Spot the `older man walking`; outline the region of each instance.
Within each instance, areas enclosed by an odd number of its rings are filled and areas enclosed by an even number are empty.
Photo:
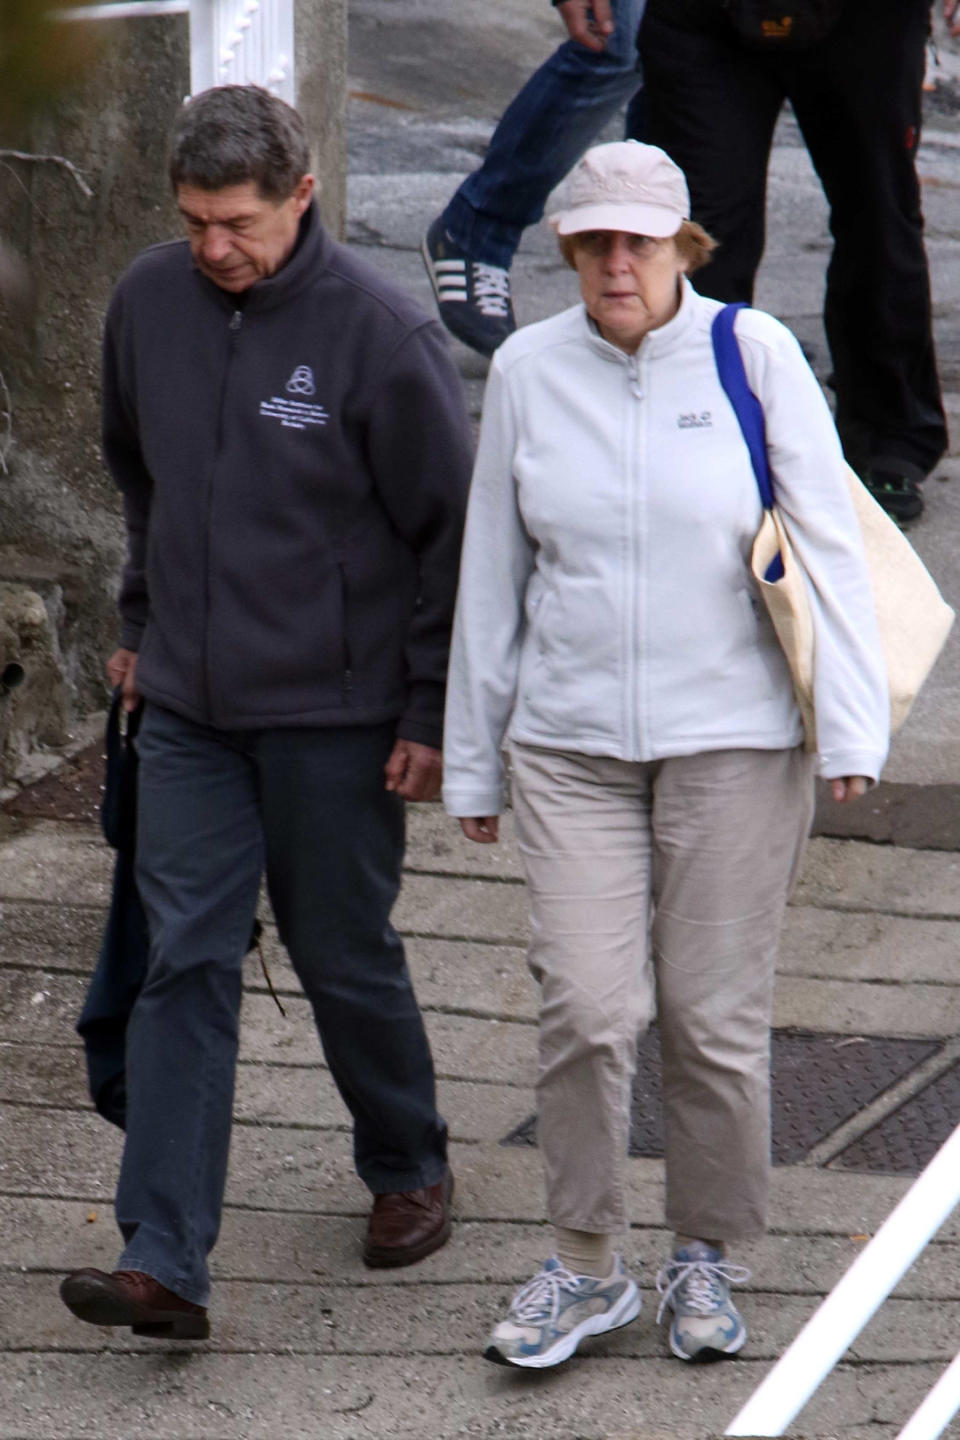
[[[261,89],[231,86],[204,92],[185,106],[174,134],[170,176],[188,239],[146,250],[122,277],[109,308],[105,341],[104,432],[107,463],[124,497],[129,550],[121,592],[122,644],[107,665],[128,706],[147,701],[141,728],[137,881],[151,928],[150,968],[128,1030],[128,1128],[115,1206],[125,1248],[113,1273],[79,1270],[62,1282],[61,1297],[79,1319],[158,1337],[200,1338],[208,1334],[208,1255],[217,1238],[227,1166],[241,995],[241,967],[264,871],[280,934],[312,1007],[330,1070],[353,1117],[356,1166],[374,1198],[363,1254],[368,1266],[395,1266],[419,1260],[446,1242],[452,1185],[429,1048],[390,910],[399,886],[405,802],[437,794],[446,661],[471,447],[459,385],[441,330],[392,285],[326,235],[319,220],[303,124],[296,111]]]

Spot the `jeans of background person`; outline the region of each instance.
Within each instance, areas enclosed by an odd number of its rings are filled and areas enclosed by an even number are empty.
[[[312,1007],[330,1070],[353,1117],[355,1158],[359,1174],[373,1193],[419,1189],[437,1183],[445,1173],[446,1128],[436,1113],[432,1059],[399,939],[388,920],[399,886],[404,840],[403,802],[384,788],[383,766],[393,745],[395,726],[219,732],[149,704],[141,728],[137,882],[150,924],[151,950],[147,979],[129,1023],[127,1062],[127,1133],[115,1209],[126,1247],[118,1268],[144,1271],[187,1300],[206,1305],[209,1287],[206,1260],[218,1233],[229,1147],[241,996],[241,971],[264,869],[278,931]]]
[[[593,52],[571,40],[565,41],[525,84],[504,113],[490,141],[483,164],[464,181],[443,212],[443,226],[457,246],[482,263],[509,269],[524,229],[541,219],[547,198],[614,115],[631,99],[641,83],[635,39],[646,0],[612,0],[615,28],[603,52]]]
[[[617,1236],[628,1228],[626,1160],[637,1041],[656,1013],[661,1033],[668,1225],[677,1233],[713,1241],[742,1239],[761,1233],[766,1224],[770,1147],[769,1043],[776,953],[785,905],[802,857],[813,811],[813,757],[800,750],[721,750],[640,763],[512,744],[514,822],[531,901],[530,968],[541,986],[538,1139],[545,1169],[548,1217],[555,1226]]]
[[[827,274],[824,321],[833,364],[837,424],[848,460],[861,474],[870,467],[891,468],[920,480],[945,452],[947,437],[933,342],[930,293],[920,192],[915,163],[920,128],[925,45],[930,23],[931,0],[848,0],[836,25],[824,39],[806,50],[773,54],[743,47],[718,0],[650,0],[639,35],[645,88],[630,118],[635,136],[664,149],[687,174],[693,215],[721,244],[713,260],[692,279],[700,293],[726,301],[752,301],[754,281],[764,248],[767,168],[774,129],[784,98],[789,100],[829,204],[834,247]]]

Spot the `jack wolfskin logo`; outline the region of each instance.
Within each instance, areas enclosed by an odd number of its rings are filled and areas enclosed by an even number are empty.
[[[285,386],[287,393],[311,396],[315,394],[315,387],[313,373],[309,366],[301,365],[296,368]]]
[[[765,39],[774,39],[785,40],[790,38],[793,26],[793,16],[784,16],[780,20],[772,19],[761,20],[761,30]]]
[[[677,427],[683,429],[712,427],[712,416],[710,411],[700,412],[682,413],[677,416]]]

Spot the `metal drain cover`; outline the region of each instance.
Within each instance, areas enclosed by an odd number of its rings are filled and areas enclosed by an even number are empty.
[[[787,1166],[804,1158],[811,1149],[917,1065],[941,1049],[938,1041],[884,1037],[857,1037],[781,1029],[772,1031],[772,1067],[773,1163]],[[659,1157],[663,1155],[662,1096],[660,1080],[660,1050],[657,1026],[652,1026],[638,1046],[638,1066],[634,1084],[629,1153],[634,1156]],[[531,1116],[504,1138],[503,1144],[536,1144],[536,1115]],[[960,1103],[960,1073],[956,1074],[956,1094]],[[869,1168],[849,1163],[842,1157],[847,1168]]]
[[[849,1170],[911,1175],[919,1173],[953,1132],[960,1118],[960,1064],[955,1064],[852,1143],[832,1162],[832,1166]]]

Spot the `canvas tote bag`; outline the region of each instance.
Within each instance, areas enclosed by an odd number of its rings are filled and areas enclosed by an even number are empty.
[[[763,408],[749,387],[734,327],[736,314],[743,304],[730,304],[718,313],[711,328],[718,375],[744,433],[765,513],[752,550],[751,568],[788,663],[806,732],[806,749],[817,749],[813,684],[815,635],[806,577],[787,537],[775,501],[767,456]],[[848,483],[864,545],[889,685],[892,733],[901,727],[943,646],[955,618],[928,571],[902,532],[871,496],[854,472],[847,466]]]

